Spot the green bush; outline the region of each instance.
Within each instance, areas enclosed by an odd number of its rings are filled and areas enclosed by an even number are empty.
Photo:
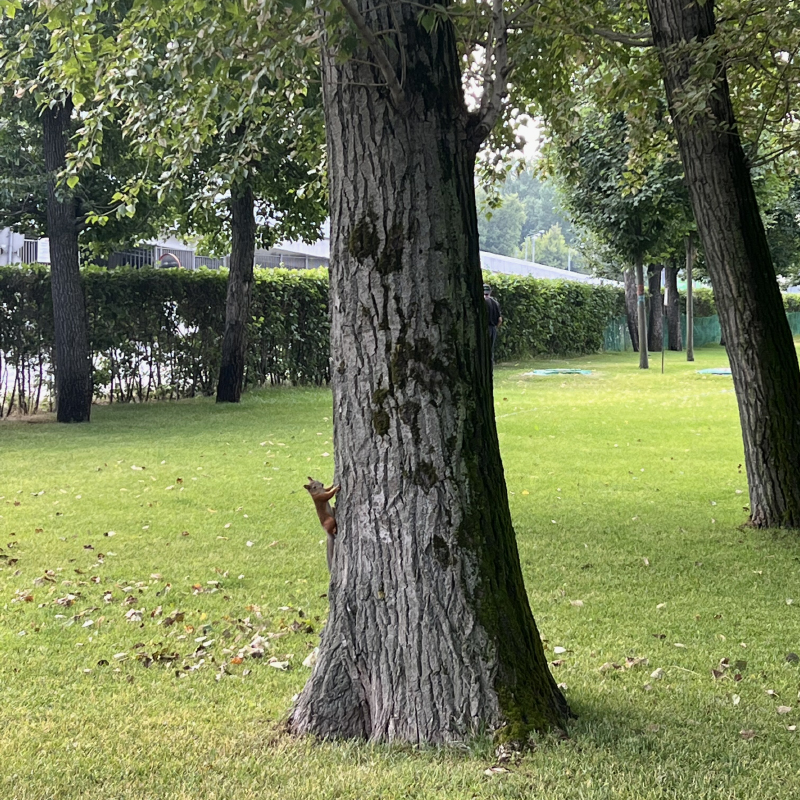
[[[497,360],[517,359],[527,356],[580,354],[600,351],[603,347],[605,330],[610,318],[624,313],[624,292],[620,287],[598,286],[570,281],[540,280],[527,277],[492,274],[484,274],[485,281],[492,286],[494,295],[501,305],[503,324],[497,344],[496,355]]]
[[[224,322],[227,271],[86,268],[82,270],[95,368],[96,396],[114,402],[142,401],[153,398],[178,398],[215,392]],[[256,270],[253,292],[245,384],[250,386],[268,383],[321,384],[329,380],[328,278],[325,270],[295,271]],[[497,345],[497,360],[519,359],[527,356],[583,354],[602,350],[609,321],[624,314],[624,294],[621,288],[507,275],[484,274],[502,308],[504,323]],[[13,406],[25,412],[36,410],[41,400],[49,397],[53,344],[53,321],[48,268],[0,267],[0,403],[0,411]],[[702,288],[695,290],[695,316],[701,318],[716,315],[712,290]],[[800,311],[800,295],[783,295],[787,311]]]
[[[710,288],[699,287],[695,287],[693,293],[693,309],[695,317],[708,317],[715,316],[717,312],[713,292]],[[681,292],[679,301],[682,314],[686,314],[686,297],[685,292]]]
[[[224,326],[227,273],[205,270],[117,269],[86,268],[82,271],[95,369],[95,396],[114,402],[144,401],[153,398],[175,398],[214,393],[219,369],[221,342]],[[272,270],[255,272],[245,385],[287,382],[321,384],[329,380],[327,288],[327,274],[324,270],[305,271]],[[0,355],[4,372],[0,374],[0,409],[16,407],[24,412],[36,411],[39,396],[46,395],[53,349],[53,326],[49,271],[44,267],[24,268],[0,268]]]

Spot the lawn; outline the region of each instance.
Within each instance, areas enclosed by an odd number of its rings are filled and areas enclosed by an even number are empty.
[[[89,426],[59,426],[48,421],[0,421],[0,798],[15,798],[544,798],[796,798],[800,781],[800,639],[800,541],[796,533],[744,530],[748,499],[736,405],[730,377],[699,375],[696,370],[727,365],[724,349],[706,346],[689,365],[682,354],[668,354],[664,376],[657,356],[646,373],[631,353],[499,366],[495,372],[496,409],[511,506],[531,605],[558,679],[577,715],[565,742],[549,736],[505,772],[485,772],[495,765],[491,742],[440,750],[294,740],[282,731],[286,713],[310,671],[301,663],[313,650],[326,613],[325,545],[304,484],[307,474],[328,481],[334,471],[328,389],[273,389],[249,393],[239,407],[218,407],[209,399],[138,406],[96,407]],[[528,376],[533,367],[592,369],[592,375]]]

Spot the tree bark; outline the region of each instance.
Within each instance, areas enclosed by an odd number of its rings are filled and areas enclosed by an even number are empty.
[[[249,318],[253,283],[256,228],[254,212],[254,194],[251,186],[246,183],[233,185],[229,204],[231,216],[232,246],[227,289],[225,329],[223,338],[221,364],[216,398],[216,402],[239,402],[242,394],[247,346],[247,327]]]
[[[661,265],[648,267],[648,290],[650,301],[648,332],[648,349],[653,352],[661,351],[662,347],[663,333],[663,300],[661,290]]]
[[[669,346],[670,351],[682,351],[682,340],[678,280],[678,268],[666,266],[665,272],[666,315]]]
[[[637,303],[636,280],[633,267],[625,270],[623,274],[624,278],[625,303],[627,324],[634,352],[639,352],[638,322],[637,315]]]
[[[637,299],[637,312],[638,334],[639,341],[644,344],[639,351],[639,367],[642,369],[649,369],[649,364],[648,359],[646,310],[645,305],[644,272],[643,270],[642,255],[636,256],[635,268]]]
[[[716,32],[712,0],[701,5],[694,0],[648,0],[652,30],[662,65],[666,89],[698,229],[702,241],[729,358],[738,402],[750,492],[751,523],[756,526],[800,526],[800,369],[745,157],[736,127],[724,65],[720,59],[708,65],[708,41]],[[687,110],[687,97],[695,103],[698,96],[704,97],[705,108]]]
[[[397,1],[358,0],[359,13],[374,32],[391,30],[394,46],[385,50],[399,76],[405,73],[402,104],[386,89],[384,76],[363,52],[343,64],[331,50],[323,49],[323,83],[330,172],[332,249],[330,293],[336,483],[342,484],[335,511],[338,529],[329,594],[330,612],[315,668],[292,712],[288,727],[296,733],[418,743],[455,742],[489,729],[503,739],[524,741],[531,730],[562,726],[570,711],[551,675],[526,594],[510,515],[494,417],[487,318],[483,301],[473,177],[477,147],[475,118],[465,111],[453,26],[444,20],[429,34],[417,23],[418,7]]]
[[[92,398],[92,366],[88,332],[88,323],[85,300],[79,272],[78,235],[75,198],[66,186],[57,187],[57,176],[66,166],[66,148],[73,104],[69,98],[63,103],[42,110],[43,150],[47,178],[47,227],[50,246],[55,349],[54,359],[56,404],[56,417],[58,422],[89,422]]]
[[[687,361],[694,362],[694,320],[693,297],[693,269],[696,253],[694,240],[694,236],[690,233],[685,239],[686,263],[687,290],[686,295],[686,325],[687,329],[686,342],[686,347]]]

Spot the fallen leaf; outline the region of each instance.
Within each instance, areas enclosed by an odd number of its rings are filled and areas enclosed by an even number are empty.
[[[755,731],[750,729],[744,729],[740,731],[740,737],[745,740],[749,740],[755,737]]]
[[[576,607],[583,607],[585,603],[581,600],[572,600],[571,602],[570,600],[570,605]]]
[[[740,697],[738,694],[734,694],[733,696],[732,694],[732,702],[734,706],[737,706],[740,702]]]
[[[651,673],[650,677],[654,680],[659,680],[663,678],[664,672],[663,668],[659,667]]]
[[[776,710],[778,714],[787,714],[791,712],[792,711],[792,707],[781,705],[782,706],[778,706]]]

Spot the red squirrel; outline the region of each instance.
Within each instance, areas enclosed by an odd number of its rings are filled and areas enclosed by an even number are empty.
[[[337,526],[335,518],[335,510],[329,502],[340,490],[340,484],[326,488],[322,483],[308,476],[309,484],[304,485],[313,499],[319,520],[327,535],[327,561],[330,572],[332,562],[334,541],[337,533]]]

